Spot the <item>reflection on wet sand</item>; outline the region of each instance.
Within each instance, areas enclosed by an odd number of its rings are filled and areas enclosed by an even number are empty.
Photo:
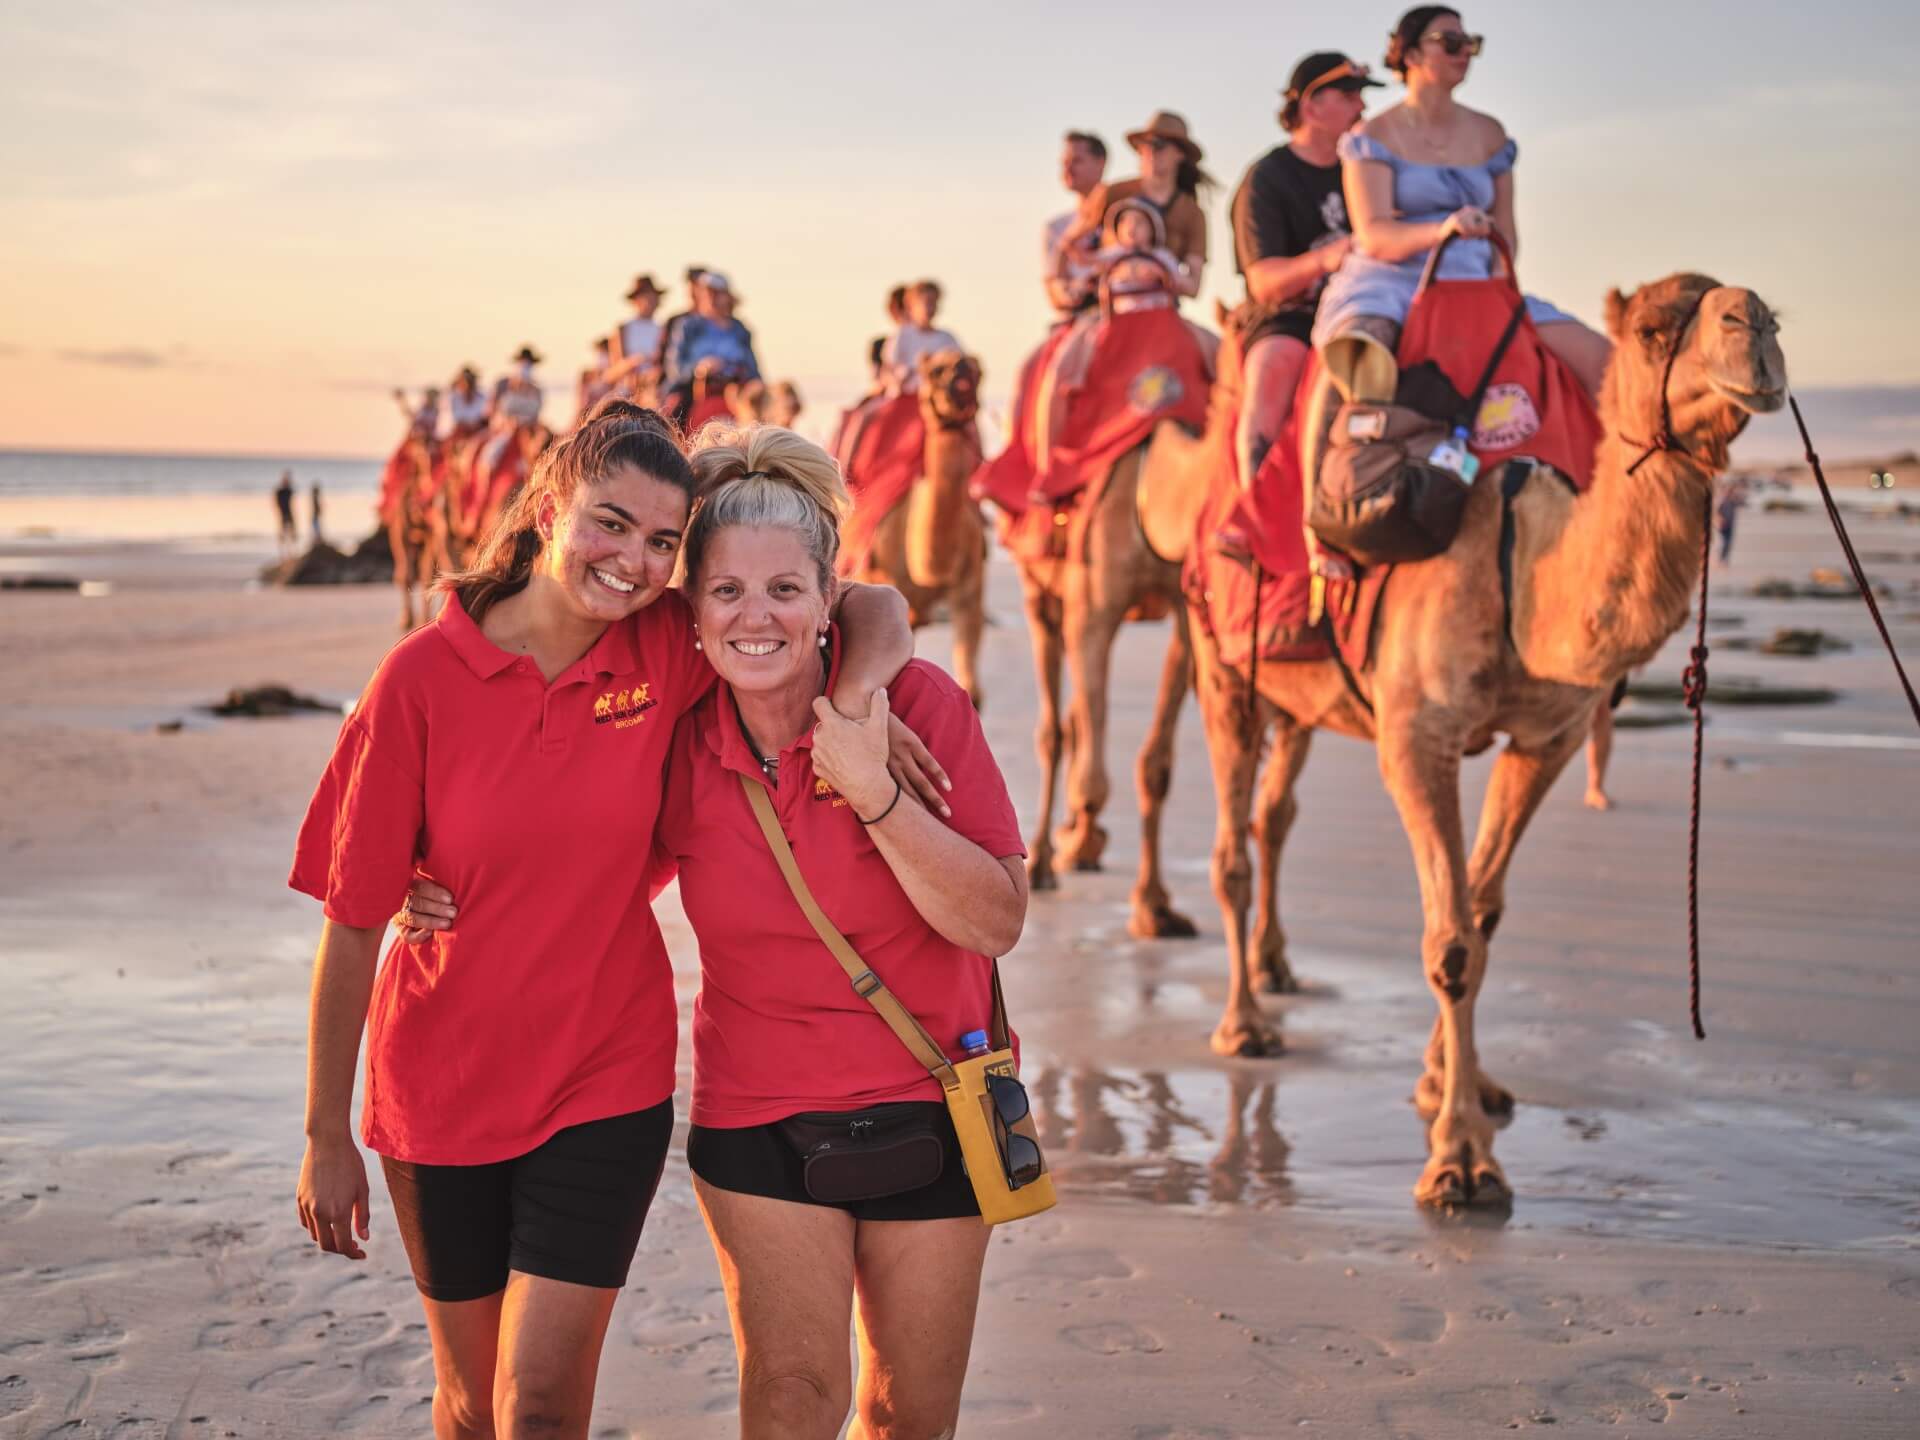
[[[1041,1136],[1058,1184],[1070,1191],[1117,1195],[1164,1205],[1224,1204],[1261,1207],[1293,1203],[1295,1193],[1286,1172],[1291,1147],[1276,1126],[1276,1082],[1247,1069],[1181,1074],[1177,1079],[1158,1071],[1106,1071],[1089,1066],[1043,1068],[1029,1084]]]

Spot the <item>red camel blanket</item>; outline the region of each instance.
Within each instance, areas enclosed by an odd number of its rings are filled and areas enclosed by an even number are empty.
[[[904,499],[924,468],[926,433],[917,395],[903,394],[875,403],[856,433],[845,434],[851,448],[845,463],[845,477],[854,500],[854,511],[842,528],[842,541],[838,564],[840,575],[856,575],[865,562],[880,523]],[[850,411],[841,424],[851,426],[855,412]]]

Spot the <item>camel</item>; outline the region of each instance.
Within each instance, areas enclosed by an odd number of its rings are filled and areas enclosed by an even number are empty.
[[[434,493],[435,459],[431,445],[416,437],[407,444],[409,475],[396,497],[386,525],[394,564],[394,582],[400,593],[402,635],[432,618],[433,585],[442,571],[450,568],[446,486]],[[415,589],[421,595],[416,619]]]
[[[1166,606],[1173,622],[1152,719],[1137,762],[1136,780],[1143,825],[1139,869],[1130,902],[1129,933],[1140,938],[1185,938],[1198,933],[1191,920],[1173,908],[1162,875],[1160,849],[1161,818],[1171,781],[1175,727],[1191,675],[1191,648],[1178,562],[1167,561],[1148,546],[1136,516],[1138,482],[1148,447],[1144,442],[1119,459],[1087,522],[1085,562],[1059,557],[1017,556],[1038,677],[1039,710],[1036,741],[1043,785],[1028,862],[1031,889],[1055,889],[1059,870],[1099,870],[1107,836],[1097,820],[1112,789],[1105,761],[1110,655],[1121,624],[1137,606]],[[1050,831],[1062,750],[1068,752],[1067,817],[1058,834]],[[1069,667],[1073,699],[1065,727],[1061,715],[1062,659]]]
[[[1714,480],[1728,465],[1728,446],[1750,417],[1784,405],[1787,379],[1773,314],[1754,293],[1683,272],[1606,302],[1616,347],[1601,394],[1603,435],[1591,490],[1578,498],[1546,467],[1483,475],[1473,489],[1459,535],[1443,555],[1395,569],[1378,607],[1370,668],[1348,680],[1334,661],[1260,662],[1254,697],[1246,673],[1224,666],[1207,636],[1196,635],[1198,684],[1219,805],[1211,875],[1225,924],[1230,966],[1228,998],[1211,1047],[1225,1056],[1272,1053],[1278,1040],[1254,999],[1256,971],[1271,989],[1291,984],[1276,903],[1279,853],[1298,809],[1292,792],[1316,728],[1376,741],[1381,774],[1409,837],[1422,892],[1422,968],[1439,1010],[1414,1101],[1429,1124],[1429,1156],[1413,1192],[1423,1205],[1505,1204],[1513,1193],[1493,1153],[1494,1118],[1511,1113],[1514,1097],[1480,1068],[1473,1021],[1514,850],[1543,796],[1586,737],[1593,712],[1620,676],[1649,660],[1686,619],[1701,563]],[[1149,534],[1176,535],[1171,517],[1232,458],[1219,404],[1201,441],[1160,427],[1143,512],[1167,521]],[[1458,788],[1461,758],[1489,747],[1498,733],[1508,740],[1495,760],[1472,853],[1466,851]],[[1253,880],[1243,841],[1253,811],[1259,744],[1268,730],[1273,738],[1254,825],[1261,846],[1261,913],[1250,945],[1246,922]],[[1515,540],[1510,621],[1497,558],[1505,507],[1511,505]]]
[[[925,428],[924,468],[904,499],[878,525],[857,579],[896,587],[907,599],[913,626],[925,624],[938,604],[944,600],[954,629],[954,676],[979,708],[985,699],[978,666],[984,619],[986,533],[978,507],[969,494],[969,483],[981,459],[977,425],[981,368],[974,358],[949,350],[919,358],[919,412]]]

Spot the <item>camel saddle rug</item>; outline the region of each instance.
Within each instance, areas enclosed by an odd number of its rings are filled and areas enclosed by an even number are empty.
[[[1212,467],[1211,489],[1198,517],[1182,573],[1182,586],[1194,617],[1213,640],[1224,664],[1245,667],[1256,650],[1262,662],[1326,659],[1331,652],[1326,627],[1314,624],[1310,611],[1311,585],[1310,562],[1303,531],[1297,418],[1301,411],[1297,403],[1269,450],[1250,488],[1243,492],[1234,462]],[[1236,416],[1214,426],[1232,436]],[[1300,393],[1316,368],[1310,354]]]
[[[842,527],[842,542],[837,568],[842,576],[856,575],[864,565],[879,525],[906,497],[925,466],[926,433],[917,395],[903,394],[876,403],[851,436],[851,453],[845,457],[845,478],[854,501],[854,510]],[[850,426],[858,407],[843,420],[843,426]]]
[[[1119,460],[1147,440],[1160,420],[1172,419],[1197,430],[1204,423],[1211,379],[1208,357],[1196,336],[1172,305],[1092,317],[1056,329],[1023,369],[1022,401],[1006,448],[978,473],[973,487],[977,496],[995,501],[1003,511],[1002,540],[1017,555],[1029,561],[1066,557],[1084,561],[1087,527]]]

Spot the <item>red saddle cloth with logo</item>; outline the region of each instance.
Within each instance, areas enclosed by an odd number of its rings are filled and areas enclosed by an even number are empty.
[[[1084,526],[1060,525],[1054,511],[1085,517],[1094,509],[1117,460],[1145,441],[1161,420],[1175,420],[1196,429],[1204,424],[1211,378],[1208,358],[1198,339],[1171,304],[1105,315],[1057,330],[1024,370],[1023,402],[1007,447],[979,472],[974,493],[993,500],[1014,517],[1029,516],[1027,523],[1010,526],[1003,538],[1020,553],[1051,554],[1065,528],[1083,532]],[[1051,420],[1058,423],[1041,453],[1042,435]],[[1077,552],[1079,545],[1068,536],[1067,550]]]
[[[1525,456],[1554,467],[1581,493],[1590,487],[1602,428],[1595,404],[1569,366],[1545,346],[1530,318],[1523,312],[1512,340],[1491,377],[1475,418],[1470,447],[1480,462],[1479,480],[1483,481],[1506,460]],[[1416,294],[1396,349],[1401,372],[1423,361],[1435,362],[1462,395],[1471,396],[1517,305],[1525,304],[1512,275],[1476,280],[1434,280]]]
[[[843,428],[858,424],[858,430],[846,436],[851,448],[845,459],[845,478],[854,500],[854,511],[842,528],[842,543],[837,567],[842,575],[854,575],[863,566],[880,523],[906,497],[925,466],[926,433],[917,395],[903,394],[874,403],[869,415],[856,419],[860,406],[843,420]]]

